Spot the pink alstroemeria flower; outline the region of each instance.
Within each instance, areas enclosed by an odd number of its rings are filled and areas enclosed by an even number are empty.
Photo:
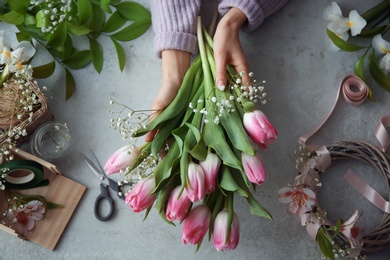
[[[203,238],[207,232],[209,228],[211,216],[211,211],[207,206],[202,204],[192,209],[186,218],[185,218],[182,230],[182,240],[183,244],[189,243],[194,245],[200,242]]]
[[[233,250],[237,247],[238,243],[239,243],[240,229],[239,219],[236,213],[233,213],[233,219],[231,225],[230,232],[227,241],[226,240],[228,220],[228,209],[224,209],[218,213],[215,219],[212,237],[214,246],[218,251]]]
[[[155,182],[154,177],[155,176],[151,175],[146,178],[139,181],[131,191],[127,194],[125,199],[125,203],[129,205],[132,210],[136,213],[140,212],[151,207],[156,199],[156,195],[151,193],[155,188]]]
[[[246,131],[255,143],[262,149],[266,150],[268,144],[272,143],[277,137],[277,132],[274,127],[269,121],[265,115],[259,110],[255,110],[253,111],[244,113],[243,120],[243,124]]]
[[[356,222],[360,219],[360,215],[356,209],[350,219],[341,224],[340,228],[340,232],[347,238],[350,240],[352,249],[353,248],[359,248],[360,246],[360,241],[363,235],[363,229],[355,226]]]
[[[189,199],[193,202],[195,202],[203,199],[205,195],[205,178],[204,173],[202,169],[198,164],[191,162],[190,161],[188,168],[188,181],[185,186],[185,190]]]
[[[204,161],[199,163],[199,164],[203,170],[205,177],[205,193],[208,194],[212,193],[215,190],[217,181],[217,176],[221,163],[221,159],[216,154],[212,153],[209,152],[205,160]]]
[[[28,232],[32,230],[34,226],[36,221],[43,219],[45,212],[45,206],[41,201],[37,200],[33,200],[25,204],[23,208],[13,209],[8,212],[8,218],[11,218],[12,220],[10,227],[14,229],[18,233],[24,235]]]
[[[191,208],[192,203],[188,198],[184,189],[180,195],[180,192],[182,188],[183,187],[179,186],[178,185],[171,193],[168,201],[166,213],[166,218],[170,221],[175,221],[173,220],[182,221],[186,217],[188,213]]]
[[[242,153],[242,162],[244,169],[245,172],[250,182],[261,185],[260,184],[265,181],[266,175],[265,166],[264,168],[263,162],[259,154],[257,152],[254,156],[246,154],[247,153]]]
[[[135,161],[140,154],[142,150],[140,147],[138,147],[131,145],[127,145],[122,147],[113,153],[108,159],[105,164],[104,168],[107,174],[110,174],[117,173],[122,170],[125,170],[127,167],[132,166]]]
[[[281,188],[278,192],[278,198],[280,202],[285,203],[290,203],[289,208],[289,210],[291,213],[300,215],[306,212],[311,210],[316,201],[316,196],[314,192],[310,189],[306,188],[294,187],[296,188],[287,187],[283,187],[285,188]]]

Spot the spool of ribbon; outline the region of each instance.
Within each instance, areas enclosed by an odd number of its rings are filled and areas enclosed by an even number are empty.
[[[6,188],[13,189],[27,189],[39,186],[43,186],[48,184],[48,180],[43,180],[44,174],[44,170],[42,165],[34,161],[30,160],[12,160],[1,165],[0,168],[7,169],[4,184]]]

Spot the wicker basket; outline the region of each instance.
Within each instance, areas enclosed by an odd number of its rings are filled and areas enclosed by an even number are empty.
[[[45,96],[41,91],[35,80],[31,80],[30,85],[33,92],[40,101],[41,102],[34,106],[32,120],[28,120],[28,118],[24,118],[18,119],[16,114],[9,118],[0,118],[0,128],[4,134],[0,135],[0,144],[2,143],[9,137],[7,133],[9,128],[18,125],[23,129],[26,129],[27,135],[15,140],[17,145],[21,143],[28,140],[30,136],[35,130],[38,126],[45,122],[53,119],[53,116],[49,109],[47,100]],[[10,92],[17,103],[18,102],[19,84],[12,80],[7,81],[7,86],[0,89],[0,100],[5,100],[5,96],[6,94],[9,98]],[[5,112],[1,110],[10,109],[14,109],[0,106],[0,113]]]

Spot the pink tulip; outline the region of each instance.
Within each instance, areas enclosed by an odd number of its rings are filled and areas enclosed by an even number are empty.
[[[170,221],[175,221],[173,220],[181,221],[185,218],[191,207],[192,203],[188,198],[184,189],[180,195],[180,192],[182,188],[183,187],[179,186],[178,185],[171,193],[168,202],[166,213],[166,218]]]
[[[259,110],[255,110],[251,112],[246,112],[243,117],[243,124],[245,129],[255,143],[259,145],[264,150],[268,147],[265,145],[272,143],[277,137],[277,132],[273,126],[269,121],[265,115]]]
[[[254,156],[243,153],[242,154],[242,163],[246,174],[250,182],[258,184],[260,184],[265,180],[266,176],[266,172],[261,158],[259,154],[258,153]]]
[[[191,210],[187,217],[185,218],[182,231],[182,242],[185,244],[189,243],[194,245],[200,242],[203,238],[207,232],[209,227],[211,216],[211,211],[207,206],[202,204],[198,206]]]
[[[188,172],[188,181],[185,187],[185,190],[189,199],[193,202],[195,202],[203,199],[205,195],[205,178],[204,173],[202,169],[198,164],[191,162],[189,163]]]
[[[227,240],[226,240],[228,220],[228,213],[227,209],[224,209],[218,213],[215,219],[212,237],[214,246],[218,251],[233,250],[238,246],[239,240],[240,230],[239,219],[236,213],[233,213],[233,219],[231,225],[229,234]]]
[[[205,177],[205,193],[208,194],[212,193],[215,189],[216,188],[217,176],[221,162],[221,160],[216,154],[212,153],[208,153],[207,157],[206,158],[203,162],[200,162],[200,165],[203,170]]]
[[[155,176],[151,175],[150,176],[146,178],[139,181],[131,191],[127,194],[125,199],[125,203],[129,205],[132,210],[137,213],[149,208],[152,206],[156,198],[156,195],[151,193],[155,188],[155,182],[154,177]]]
[[[140,154],[142,150],[140,147],[138,147],[131,145],[126,145],[128,146],[124,146],[113,153],[108,159],[104,167],[104,170],[105,168],[107,174],[111,174],[119,172],[120,170],[124,170],[128,167],[133,165],[137,158]]]

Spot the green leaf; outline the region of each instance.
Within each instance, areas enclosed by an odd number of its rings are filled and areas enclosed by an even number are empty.
[[[171,177],[173,170],[176,166],[178,162],[179,154],[179,148],[176,142],[174,142],[167,154],[161,162],[159,163],[154,172],[154,175],[156,187],[154,191],[152,192],[155,192],[165,187],[167,181],[168,182],[169,181],[169,177]]]
[[[134,2],[121,2],[115,6],[120,14],[127,19],[133,21],[141,21],[146,20],[150,22],[151,19],[151,15],[149,11],[142,5],[138,3]]]
[[[130,41],[135,39],[139,37],[145,33],[148,29],[150,25],[150,21],[142,20],[141,21],[137,21],[128,26],[121,30],[111,35],[111,38],[114,38],[115,40],[122,41]]]
[[[387,76],[379,66],[376,59],[375,52],[373,49],[369,57],[369,69],[372,76],[377,83],[381,86],[388,91],[390,91],[390,80]]]
[[[0,16],[0,20],[1,20],[7,23],[17,25],[22,24],[24,21],[24,15],[12,10],[13,11],[11,11]]]
[[[75,90],[76,84],[72,74],[71,73],[67,68],[64,68],[65,72],[66,80],[65,78],[66,87],[65,96],[66,100],[70,99],[72,96]]]
[[[92,60],[95,70],[99,73],[100,73],[103,67],[103,49],[100,43],[96,40],[92,38],[89,38],[89,42],[91,51]]]
[[[36,17],[27,13],[26,15],[25,13],[24,25],[27,26],[36,26],[37,22],[37,21]]]
[[[91,51],[87,50],[82,50],[84,51],[78,51],[73,54],[68,58],[62,61],[68,67],[72,69],[78,69],[83,67],[87,65],[92,59]]]
[[[110,7],[110,0],[100,0],[100,5],[103,11],[104,10],[106,13],[111,14],[112,12],[112,11]]]
[[[42,28],[44,26],[45,16],[43,10],[41,10],[37,12],[36,15],[36,27],[38,28]]]
[[[375,35],[380,34],[386,30],[387,26],[388,25],[381,25],[383,26],[373,27],[375,28],[363,29],[359,34],[359,36],[362,37],[373,38]]]
[[[19,0],[15,1],[7,1],[8,5],[10,9],[24,15],[27,11],[30,4],[30,0]]]
[[[342,50],[346,51],[351,52],[357,51],[361,49],[366,48],[361,46],[355,45],[344,40],[337,36],[335,33],[328,29],[326,29],[327,33],[328,36],[335,45]]]
[[[100,34],[101,31],[104,26],[104,24],[106,19],[106,15],[102,9],[98,6],[96,5],[92,5],[92,13],[91,23],[90,27],[95,34],[96,34],[95,38],[97,38]]]
[[[233,177],[231,172],[229,168],[224,165],[222,165],[221,170],[221,179],[220,184],[221,188],[226,189],[224,190],[235,192],[239,194],[240,196],[244,197],[248,197],[247,190],[244,189],[239,186]]]
[[[36,78],[46,78],[50,76],[51,76],[55,69],[55,67],[56,65],[54,60],[46,64],[39,66],[33,68],[33,77]]]
[[[64,60],[68,59],[70,56],[74,51],[72,38],[68,33],[67,39],[65,41],[63,46],[62,47],[62,53],[61,58]]]
[[[354,64],[354,74],[359,77],[365,82],[364,69],[364,61],[366,57],[367,53],[366,51]],[[366,84],[369,92],[368,97],[371,101],[375,101],[374,100],[371,88]]]
[[[122,27],[127,21],[118,11],[116,11],[109,17],[104,26],[102,30],[103,32],[110,33],[116,31]]]
[[[113,39],[111,39],[113,43],[117,54],[119,65],[120,71],[124,71],[123,70],[125,66],[126,59],[124,50],[121,44],[120,44],[116,41]]]
[[[198,128],[190,124],[186,124],[188,127],[190,131],[187,133],[193,135],[196,141],[195,143],[196,144],[191,147],[186,147],[189,151],[189,152],[192,156],[193,157],[199,161],[203,161],[206,159],[207,155],[207,148],[204,143],[201,133]],[[186,146],[188,145],[186,141]]]
[[[67,28],[69,33],[76,36],[82,36],[86,35],[92,31],[92,30],[82,25],[79,26],[74,24],[70,22],[66,22],[67,24]]]
[[[326,235],[324,229],[323,231],[323,227],[320,227],[318,230],[316,239],[318,243],[323,255],[328,258],[332,260],[336,259],[335,258],[333,251],[333,248],[331,243]]]
[[[81,24],[83,24],[87,22],[91,17],[92,11],[92,5],[90,1],[91,0],[78,0],[77,3],[77,8],[79,16],[79,20]]]
[[[66,23],[60,23],[57,27],[53,34],[51,34],[51,36],[48,40],[47,45],[51,47],[59,47],[63,45],[66,40],[67,36],[67,27]]]
[[[17,32],[16,35],[16,37],[19,42],[24,41],[31,41],[32,39],[32,37],[30,33],[26,32]]]

